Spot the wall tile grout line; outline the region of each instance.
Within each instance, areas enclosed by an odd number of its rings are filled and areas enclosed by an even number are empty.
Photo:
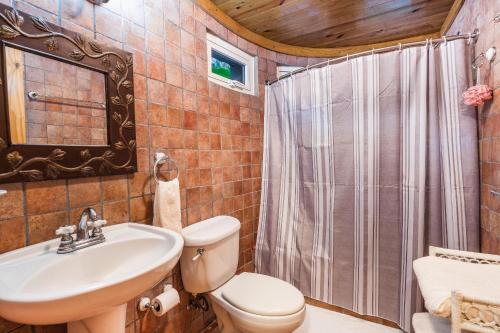
[[[96,22],[96,5],[94,4],[92,4],[93,20],[92,19],[93,29],[93,36],[94,40],[97,40]],[[58,0],[60,1],[62,0]]]
[[[61,25],[62,21],[62,1],[64,0],[57,0],[58,5],[57,22],[58,25]]]
[[[22,194],[24,219],[25,229],[25,246],[27,246],[30,244],[29,239],[30,238],[29,227],[28,212],[27,208],[26,189],[26,183],[24,182],[20,184],[23,192]]]
[[[69,188],[69,181],[67,178],[64,183],[65,183],[66,202],[66,209],[67,215],[66,220],[67,218],[67,224],[72,224],[71,221],[71,206]]]

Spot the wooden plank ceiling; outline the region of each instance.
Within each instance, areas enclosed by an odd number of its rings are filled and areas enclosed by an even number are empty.
[[[432,33],[439,31],[453,4],[454,0],[212,0],[220,9],[243,26],[256,33],[274,41],[297,46],[323,48],[355,46],[395,40]]]

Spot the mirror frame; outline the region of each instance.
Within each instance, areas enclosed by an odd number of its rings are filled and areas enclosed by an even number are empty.
[[[98,176],[131,173],[137,171],[137,162],[133,83],[133,58],[131,53],[112,47],[104,46],[79,34],[50,23],[41,17],[33,16],[0,4],[0,67],[1,72],[0,109],[0,183]],[[9,129],[5,51],[6,46],[15,48],[103,73],[105,77],[106,99],[106,110],[108,146],[30,145],[11,144]]]

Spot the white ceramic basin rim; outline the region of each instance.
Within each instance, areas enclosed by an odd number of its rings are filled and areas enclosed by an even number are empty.
[[[0,316],[18,322],[29,324],[52,324],[78,320],[104,312],[113,307],[124,303],[151,287],[167,275],[179,260],[183,246],[182,235],[166,229],[133,223],[126,223],[103,228],[106,242],[68,254],[57,254],[58,239],[45,242],[0,255]]]

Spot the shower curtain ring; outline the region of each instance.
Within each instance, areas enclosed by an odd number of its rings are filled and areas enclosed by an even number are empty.
[[[402,43],[397,44],[399,45],[399,49],[398,47],[400,53],[401,51],[402,53]]]
[[[346,62],[349,62],[349,55],[347,52],[346,57]]]
[[[447,43],[447,38],[445,34],[443,37],[444,45],[448,44]]]
[[[469,46],[472,42],[472,33],[469,33],[468,36],[467,43]]]
[[[372,57],[374,54],[374,48],[372,48],[371,53]]]

